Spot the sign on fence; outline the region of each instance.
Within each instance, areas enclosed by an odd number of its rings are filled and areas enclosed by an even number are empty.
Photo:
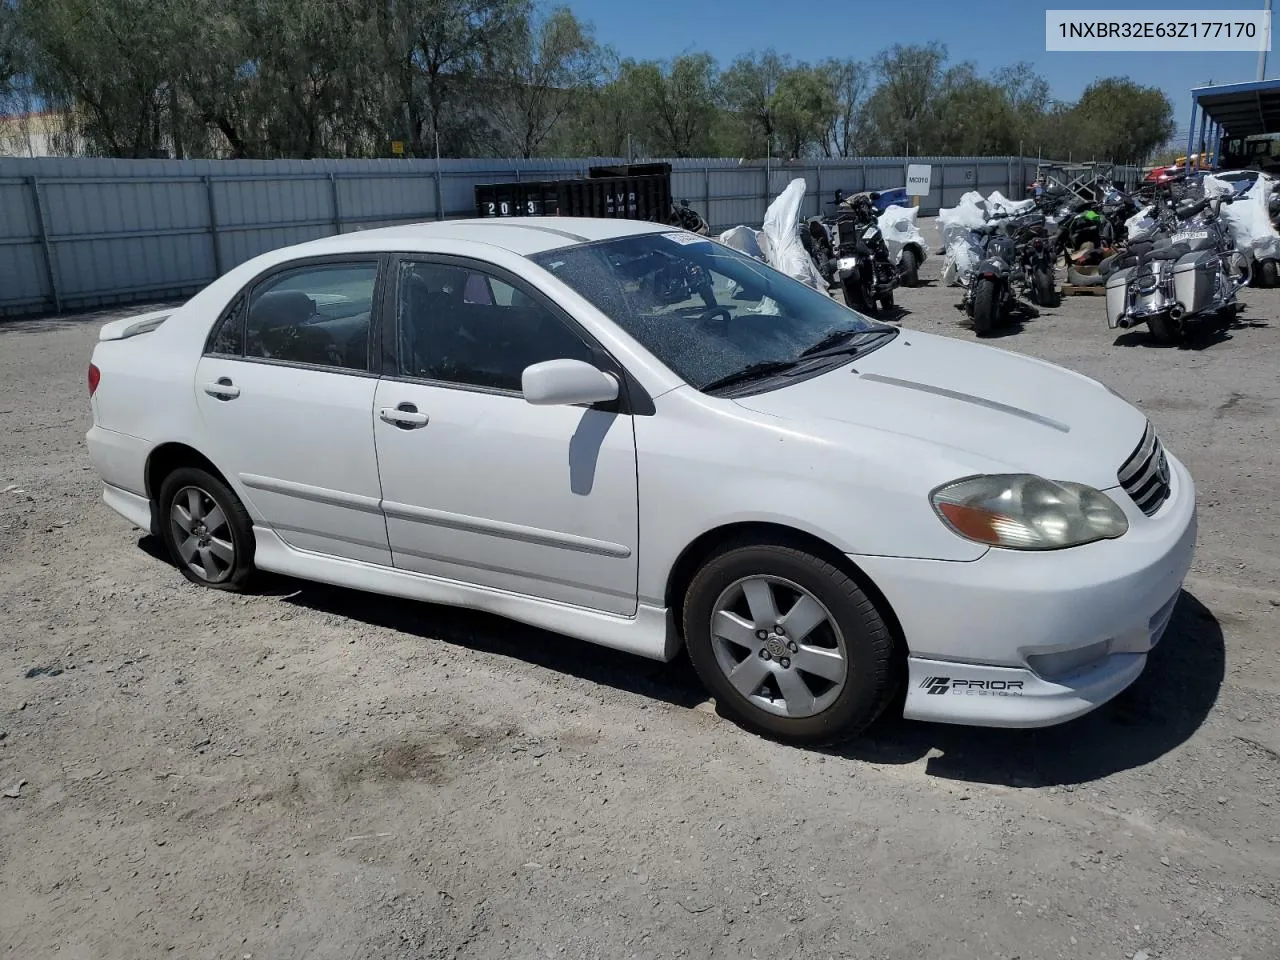
[[[926,196],[930,193],[932,165],[928,164],[909,164],[907,168],[906,185],[906,192],[908,196]]]

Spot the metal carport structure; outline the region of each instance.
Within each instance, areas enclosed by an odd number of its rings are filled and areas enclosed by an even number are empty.
[[[1280,79],[1273,79],[1193,88],[1191,121],[1189,128],[1187,148],[1188,164],[1198,142],[1202,155],[1206,150],[1206,143],[1211,144],[1207,149],[1216,155],[1223,136],[1244,137],[1268,133],[1280,133]],[[1199,121],[1199,137],[1195,129]]]

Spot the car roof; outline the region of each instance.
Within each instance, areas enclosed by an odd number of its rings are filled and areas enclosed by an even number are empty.
[[[486,244],[523,256],[572,245],[648,233],[673,231],[678,228],[652,222],[610,218],[533,216],[505,218],[479,218],[445,221],[429,221],[351,232],[319,239],[302,245],[315,254],[348,253],[394,248],[408,250],[439,251],[442,242],[459,241]]]

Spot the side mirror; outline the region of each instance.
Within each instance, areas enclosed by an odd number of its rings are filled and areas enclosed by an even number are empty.
[[[556,359],[528,366],[522,373],[522,389],[525,400],[533,405],[570,405],[602,403],[618,399],[619,383],[614,377],[585,362],[571,359]]]

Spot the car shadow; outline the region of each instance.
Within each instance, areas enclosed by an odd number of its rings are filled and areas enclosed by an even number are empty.
[[[1107,704],[1081,718],[1055,727],[1027,730],[964,727],[911,721],[885,716],[860,739],[830,753],[877,764],[909,764],[926,758],[926,773],[931,776],[958,781],[1017,787],[1068,786],[1085,783],[1155,761],[1187,741],[1200,727],[1216,702],[1225,672],[1225,641],[1217,617],[1191,594],[1183,590],[1164,637],[1149,656],[1146,669],[1134,684]]]
[[[822,754],[881,765],[904,765],[926,759],[926,774],[949,780],[1026,788],[1082,784],[1154,761],[1184,743],[1200,728],[1215,703],[1225,674],[1225,640],[1216,616],[1188,592],[1183,590],[1165,634],[1138,680],[1118,697],[1088,715],[1059,726],[1032,730],[981,728],[902,720],[902,695],[870,729],[845,745],[812,749]],[[264,573],[257,579],[254,594],[279,597],[283,602],[427,640],[506,657],[619,690],[688,709],[709,699],[684,652],[668,664],[614,650],[482,612],[373,594]],[[173,565],[160,538],[145,535],[138,544],[149,555]]]
[[[689,709],[708,699],[685,655],[665,663],[613,650],[479,611],[365,593],[344,588],[294,581],[292,592],[283,597],[284,602],[428,640],[518,660],[559,673]]]

